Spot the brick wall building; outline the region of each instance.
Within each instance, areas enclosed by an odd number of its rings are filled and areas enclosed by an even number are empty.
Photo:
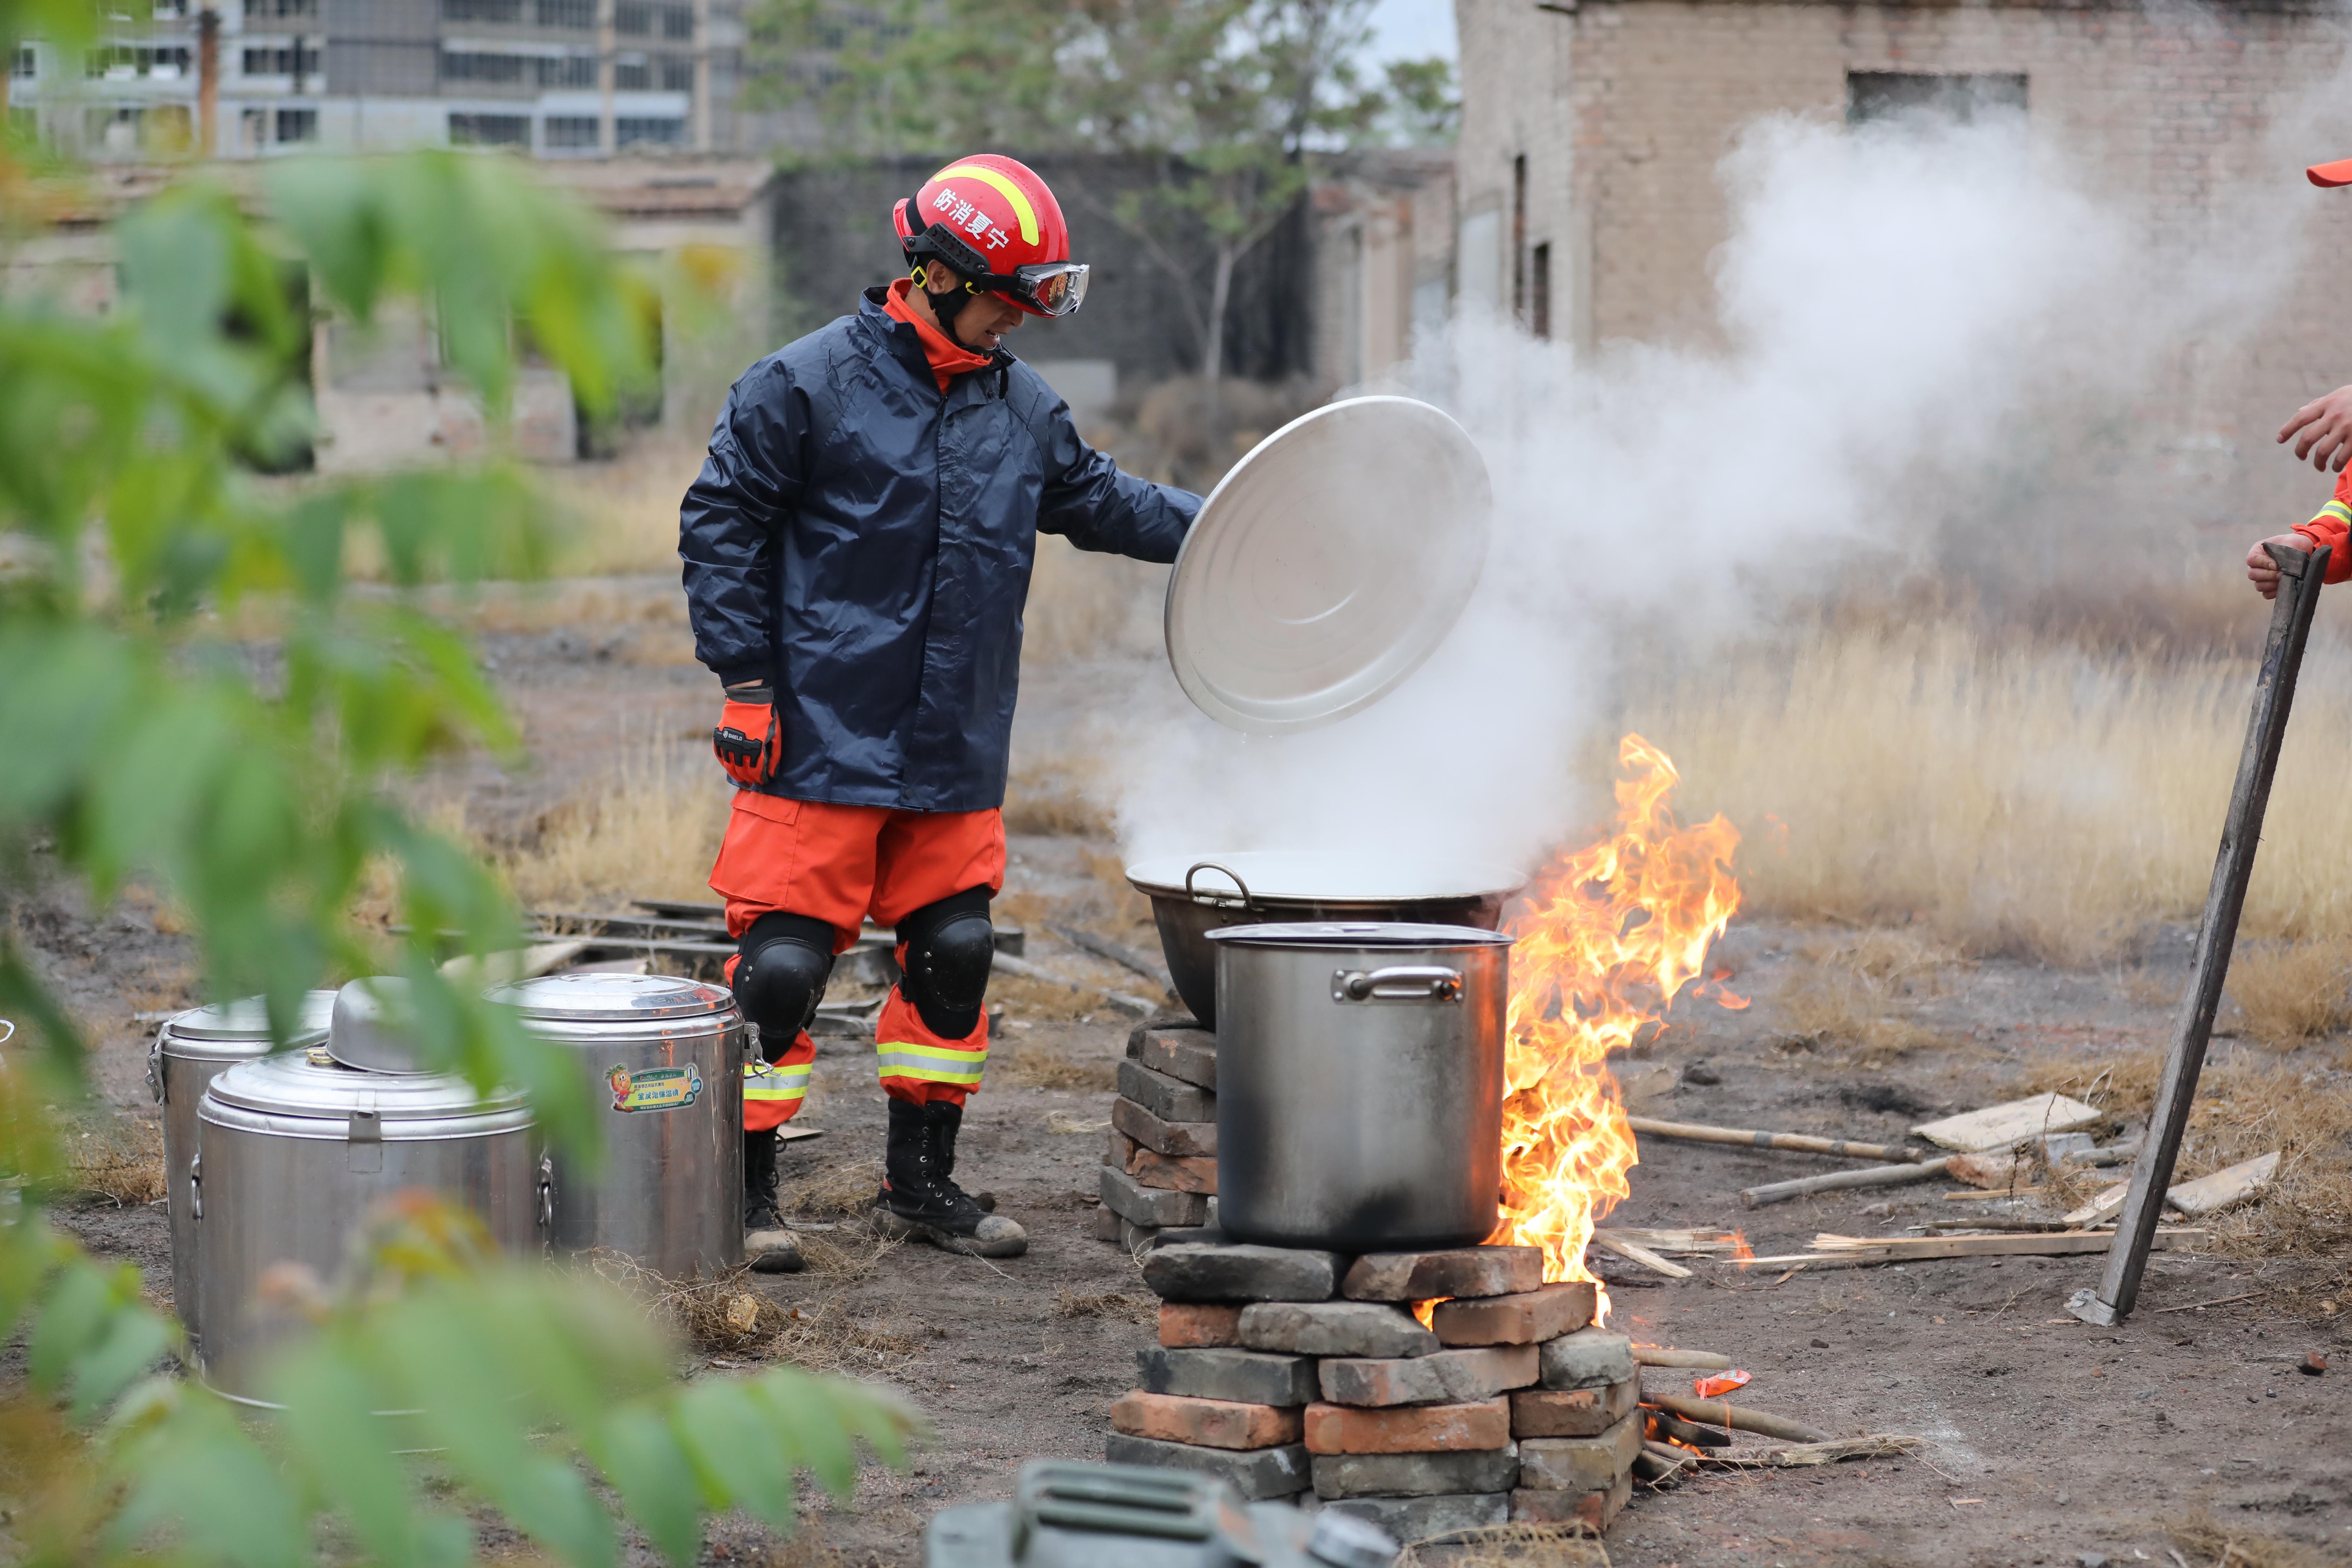
[[[1773,0],[1457,0],[1465,116],[1458,148],[1457,296],[1514,311],[1529,331],[1590,349],[1615,340],[1706,342],[1715,331],[1709,260],[1728,232],[1727,200],[1714,171],[1742,127],[1773,111],[1851,121],[1917,104],[2022,107],[2033,142],[2061,149],[2101,194],[2172,238],[2200,239],[2226,259],[2231,195],[2258,181],[2311,205],[2311,258],[2292,301],[2243,342],[2189,369],[2164,398],[2175,416],[2204,426],[2230,467],[2263,453],[2278,419],[2311,395],[2352,379],[2352,294],[2335,269],[2352,249],[2352,203],[2303,186],[2301,163],[2352,153],[2352,106],[2314,105],[2312,91],[2344,68],[2345,39],[2336,8],[2292,0],[2181,7],[2100,4],[1793,3]],[[2262,483],[2291,479],[2283,464],[2264,462]]]

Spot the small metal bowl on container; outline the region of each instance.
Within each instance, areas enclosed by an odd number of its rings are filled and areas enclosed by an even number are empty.
[[[197,1299],[196,1233],[187,1180],[197,1153],[197,1107],[212,1079],[231,1065],[266,1056],[279,1048],[271,1037],[264,998],[255,996],[181,1012],[162,1025],[149,1050],[147,1082],[163,1112],[164,1184],[172,1259],[174,1307],[193,1342],[200,1342],[200,1315]],[[305,994],[294,1033],[284,1048],[304,1048],[323,1042],[337,993],[317,989]]]
[[[329,1287],[348,1264],[353,1238],[382,1201],[420,1188],[473,1212],[500,1248],[524,1254],[541,1246],[547,1200],[531,1111],[520,1091],[502,1091],[485,1100],[461,1077],[436,1074],[387,1074],[351,1068],[317,1047],[234,1065],[215,1078],[198,1107],[200,1152],[190,1179],[205,1381],[241,1404],[262,1404],[258,1362],[263,1353],[299,1337],[306,1326],[299,1312],[265,1300],[260,1287],[270,1271],[292,1264]]]
[[[1206,933],[1217,952],[1219,1226],[1240,1242],[1354,1253],[1419,1250],[1477,1245],[1497,1223],[1510,936],[1472,927],[1329,921],[1229,927]]]
[[[529,1032],[571,1050],[602,1114],[602,1164],[593,1175],[554,1153],[551,1247],[560,1253],[614,1251],[667,1278],[713,1277],[741,1265],[742,1078],[747,1030],[730,993],[721,986],[670,976],[573,973],[493,987],[489,999],[516,1008]]]

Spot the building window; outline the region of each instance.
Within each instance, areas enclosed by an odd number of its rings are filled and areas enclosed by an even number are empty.
[[[685,121],[675,118],[621,118],[616,121],[616,143],[622,147],[641,144],[677,145],[685,142]]]
[[[1530,334],[1540,341],[1551,337],[1551,246],[1548,241],[1534,246],[1530,254],[1529,279],[1528,323]]]
[[[449,142],[457,145],[527,146],[530,141],[530,121],[528,116],[452,112],[448,119]]]
[[[318,14],[318,0],[244,0],[244,15],[248,18],[295,17],[315,17]]]
[[[18,79],[31,79],[37,76],[37,62],[35,48],[32,45],[21,44],[13,48],[10,62],[10,77]]]
[[[440,56],[442,79],[497,83],[521,83],[530,58],[519,54],[446,51]]]
[[[667,5],[662,8],[662,36],[669,39],[691,39],[694,35],[694,15],[691,6]]]
[[[309,142],[318,141],[318,117],[315,109],[281,109],[275,110],[275,140],[281,144]]]
[[[646,90],[651,88],[651,65],[641,56],[634,59],[616,60],[614,68],[614,88],[619,90]]]
[[[551,116],[543,121],[544,143],[550,149],[595,149],[599,143],[599,121],[593,116]]]
[[[291,46],[271,46],[247,47],[242,50],[241,73],[247,77],[315,75],[320,70],[321,50],[297,39]]]
[[[543,88],[593,88],[596,84],[596,61],[593,55],[572,55],[556,57],[540,57],[535,60],[537,84]]]
[[[89,77],[124,79],[143,77],[169,79],[184,76],[190,67],[191,50],[184,46],[107,45],[92,48],[86,58],[86,70]],[[18,74],[12,67],[12,75]]]
[[[670,91],[691,91],[693,88],[694,68],[691,57],[680,55],[664,55],[657,58],[660,89]]]
[[[521,0],[442,0],[441,12],[444,20],[507,24],[519,23],[521,18]]]
[[[1943,74],[1913,72],[1854,72],[1847,75],[1847,120],[1851,125],[1916,116],[1932,116],[1964,123],[2001,111],[2022,113],[2027,110],[2028,77],[2022,73]]]
[[[587,30],[594,28],[596,19],[595,0],[535,0],[535,17],[540,26]]]

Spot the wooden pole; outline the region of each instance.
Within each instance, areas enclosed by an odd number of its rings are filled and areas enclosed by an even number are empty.
[[[2330,553],[2326,547],[2309,552],[2265,545],[2281,574],[2240,767],[2231,798],[2194,954],[2192,981],[2182,1003],[2141,1155],[2137,1161],[2099,1285],[2076,1291],[2067,1305],[2071,1315],[2101,1327],[2119,1323],[2133,1308],[2182,1141],[2231,959],[2301,663]]]
[[[197,139],[199,155],[208,160],[218,155],[217,129],[219,70],[219,13],[208,5],[200,11],[198,18],[197,73],[198,77]]]
[[[1662,1412],[1691,1421],[1801,1443],[1831,1441],[1830,1436],[1790,1419],[1744,1406],[1680,1395],[1644,1392],[1641,1402]]]
[[[1748,1131],[1628,1117],[1629,1126],[1637,1134],[1675,1140],[1763,1148],[1889,1162],[1916,1162],[1922,1157],[1917,1152],[1903,1147],[1848,1142],[1809,1135]]]
[[[1870,1167],[1800,1179],[1740,1190],[1739,1196],[1743,1205],[1752,1208],[1823,1192],[1924,1182],[1943,1174],[1950,1163],[1951,1155],[1913,1163]]]

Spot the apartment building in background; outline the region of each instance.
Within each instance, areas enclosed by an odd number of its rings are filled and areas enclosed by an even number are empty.
[[[365,151],[441,144],[505,147],[551,159],[735,149],[774,136],[766,116],[747,127],[734,110],[741,79],[742,0],[224,0],[210,19],[189,0],[108,0],[116,6],[101,43],[80,58],[43,41],[22,46],[10,62],[9,114],[54,145],[94,160],[138,160],[194,151],[205,139],[206,29],[213,30],[211,142],[216,156],[245,159],[306,148]]]

